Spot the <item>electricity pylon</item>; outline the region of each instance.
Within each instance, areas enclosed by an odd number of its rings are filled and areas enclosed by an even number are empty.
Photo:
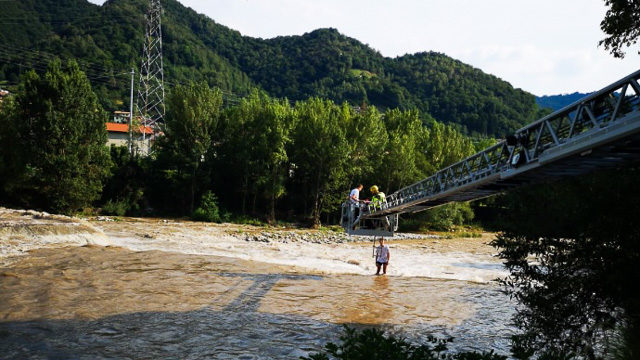
[[[157,124],[162,122],[165,114],[165,105],[164,100],[165,96],[164,83],[161,18],[162,10],[160,0],[150,0],[150,6],[146,18],[146,32],[140,71],[140,80],[137,99],[137,112],[141,118],[143,137],[146,141],[146,127],[157,128]]]

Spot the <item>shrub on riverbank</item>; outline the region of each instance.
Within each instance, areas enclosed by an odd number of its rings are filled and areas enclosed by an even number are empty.
[[[208,191],[202,196],[201,205],[194,212],[192,216],[193,219],[198,221],[213,222],[219,223],[227,220],[228,216],[220,210],[217,199],[216,195],[211,192],[212,191]]]
[[[101,213],[107,215],[112,215],[121,217],[126,215],[127,209],[128,206],[126,202],[122,201],[115,201],[109,200],[103,205]]]
[[[474,213],[469,203],[452,203],[428,210],[420,214],[414,215],[412,218],[404,220],[401,224],[400,231],[418,231],[422,232],[433,231],[452,231],[456,226],[460,226],[471,223],[474,218]]]

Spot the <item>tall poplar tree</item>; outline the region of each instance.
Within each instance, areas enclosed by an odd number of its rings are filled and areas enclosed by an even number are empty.
[[[204,191],[209,190],[211,178],[212,162],[215,156],[214,146],[216,130],[220,117],[220,112],[222,105],[222,93],[218,90],[211,89],[206,83],[191,84],[187,85],[181,85],[174,88],[167,100],[167,112],[165,119],[164,135],[158,143],[159,149],[158,164],[163,170],[164,175],[170,185],[170,191],[176,191],[175,197],[177,201],[173,206],[186,207],[189,212],[193,212],[196,202]],[[186,188],[188,196],[179,196]],[[173,213],[181,209],[172,209]]]
[[[292,159],[295,168],[294,172],[295,180],[303,186],[301,195],[306,197],[307,204],[311,204],[310,215],[315,226],[320,226],[320,215],[329,208],[333,210],[338,207],[340,202],[343,198],[342,194],[347,191],[349,168],[352,164],[349,160],[350,148],[346,133],[346,127],[350,114],[350,109],[346,106],[339,107],[330,101],[313,98],[305,102],[297,104],[296,109],[297,121],[294,133],[294,143]]]
[[[269,98],[266,94],[254,91],[251,95],[244,99],[235,107],[225,114],[225,121],[223,145],[221,149],[221,165],[228,173],[225,177],[228,181],[236,185],[234,192],[240,192],[239,203],[242,213],[246,213],[247,200],[251,200],[251,210],[255,214],[258,200],[267,200],[267,218],[269,222],[275,222],[275,211],[276,201],[286,193],[285,188],[289,156],[286,149],[291,141],[290,135],[293,123],[293,111],[287,100],[277,100]]]

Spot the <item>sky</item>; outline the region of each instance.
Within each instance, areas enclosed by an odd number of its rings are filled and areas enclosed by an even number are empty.
[[[510,82],[515,87],[540,95],[595,91],[639,69],[640,65],[639,45],[628,49],[625,59],[616,59],[597,44],[604,36],[599,26],[606,11],[603,0],[352,0],[178,0],[183,4],[245,35],[264,38],[286,35],[300,35],[318,28],[331,27],[372,47],[388,58],[424,51],[441,52]],[[104,0],[89,0],[100,5]]]

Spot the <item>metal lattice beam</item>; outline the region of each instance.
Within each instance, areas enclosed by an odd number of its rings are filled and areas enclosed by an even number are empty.
[[[446,168],[419,182],[399,190],[387,197],[387,204],[381,209],[371,209],[363,218],[377,218],[393,214],[420,211],[454,201],[465,201],[483,198],[516,186],[566,176],[575,176],[600,168],[605,168],[640,160],[640,155],[636,150],[640,142],[640,70],[597,92],[520,129],[499,143]]]
[[[137,112],[141,119],[143,126],[155,128],[157,124],[162,122],[165,114],[165,97],[163,64],[162,45],[162,28],[161,23],[162,9],[160,0],[150,0],[150,4],[146,18],[146,31],[141,64],[140,77],[137,100]]]

